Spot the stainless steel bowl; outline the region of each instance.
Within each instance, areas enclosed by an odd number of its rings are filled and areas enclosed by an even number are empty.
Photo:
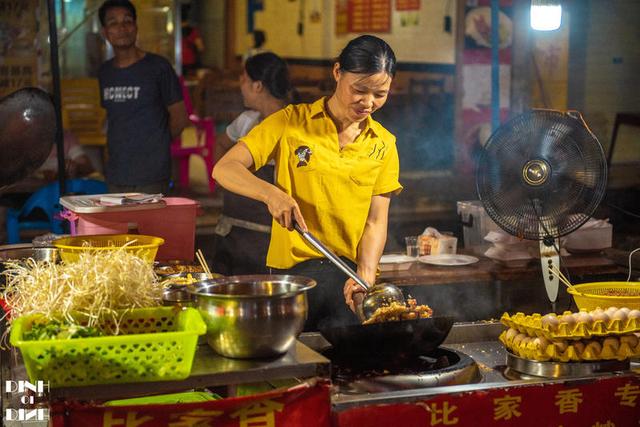
[[[207,343],[218,353],[226,357],[239,358],[254,358],[273,357],[286,353],[302,330],[307,316],[308,308],[306,292],[317,284],[314,280],[306,277],[282,275],[254,275],[250,276],[232,276],[199,282],[188,288],[194,296],[196,306],[207,325]]]
[[[56,262],[60,260],[59,251],[57,248],[51,247],[34,247],[30,242],[25,244],[13,244],[0,246],[0,261],[17,260],[22,260],[31,257],[38,261],[47,261]]]

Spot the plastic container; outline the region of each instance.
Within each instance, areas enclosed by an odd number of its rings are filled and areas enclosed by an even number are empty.
[[[593,310],[599,307],[604,309],[608,307],[614,306],[619,308],[624,307],[631,309],[640,309],[640,282],[595,282],[576,285],[566,291],[572,295],[579,309]]]
[[[52,241],[53,245],[60,250],[60,257],[65,262],[76,262],[79,258],[80,254],[84,252],[105,251],[112,251],[117,250],[125,246],[125,251],[134,254],[152,264],[160,245],[164,244],[164,239],[154,236],[131,234],[112,234],[110,235],[98,235],[76,236],[59,239]]]
[[[198,337],[206,332],[206,326],[197,310],[189,308],[176,312],[172,307],[155,307],[128,311],[120,324],[121,335],[59,340],[23,340],[24,333],[29,330],[33,321],[42,317],[38,315],[23,316],[15,320],[12,325],[10,340],[11,344],[20,349],[30,381],[42,380],[49,381],[51,387],[91,385],[185,379],[190,373]]]
[[[457,212],[463,227],[463,235],[464,249],[471,250],[475,253],[482,255],[488,249],[490,245],[484,238],[489,232],[501,230],[497,224],[487,215],[481,201],[476,200],[474,201],[461,201],[457,202]]]
[[[584,226],[566,236],[564,245],[567,250],[574,253],[589,252],[594,252],[603,250],[612,247],[612,224],[607,223],[597,227],[584,228]]]
[[[144,209],[139,205],[134,205],[128,210],[123,210],[123,206],[113,207],[101,207],[100,211],[90,212],[84,212],[88,209],[77,208],[74,212],[78,218],[76,229],[78,235],[115,234],[129,233],[132,229],[137,233],[162,237],[166,243],[160,247],[157,256],[157,260],[179,260],[190,261],[194,260],[196,218],[198,206],[197,202],[188,198],[172,197],[162,198],[163,203],[152,204]]]

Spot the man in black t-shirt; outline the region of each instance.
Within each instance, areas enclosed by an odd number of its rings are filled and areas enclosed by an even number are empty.
[[[170,144],[173,138],[177,137],[188,123],[179,80],[170,63],[160,56],[143,51],[136,46],[137,29],[135,8],[129,0],[106,0],[98,10],[103,35],[113,48],[114,58],[102,64],[99,73],[102,106],[106,109],[108,126],[107,139],[109,156],[106,173],[109,191],[117,193],[128,192],[167,193],[171,170]]]

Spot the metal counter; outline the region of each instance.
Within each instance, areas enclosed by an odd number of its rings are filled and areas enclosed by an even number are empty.
[[[152,391],[157,394],[176,392],[197,388],[223,386],[291,378],[305,378],[319,376],[329,377],[330,367],[329,360],[298,341],[294,347],[283,356],[273,359],[261,359],[243,360],[226,358],[218,355],[206,344],[199,346],[196,352],[190,376],[184,380],[135,383],[52,388],[47,396],[52,400],[66,398],[85,400],[90,399],[100,400],[119,399],[143,395],[147,395]],[[18,351],[14,349],[11,353],[7,352],[3,354],[2,384],[7,380],[28,379]]]

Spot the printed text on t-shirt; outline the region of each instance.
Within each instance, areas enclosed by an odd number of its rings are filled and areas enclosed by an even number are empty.
[[[105,101],[124,102],[128,100],[134,99],[138,99],[138,95],[140,90],[140,86],[115,86],[111,87],[105,87],[103,90],[103,97]]]

